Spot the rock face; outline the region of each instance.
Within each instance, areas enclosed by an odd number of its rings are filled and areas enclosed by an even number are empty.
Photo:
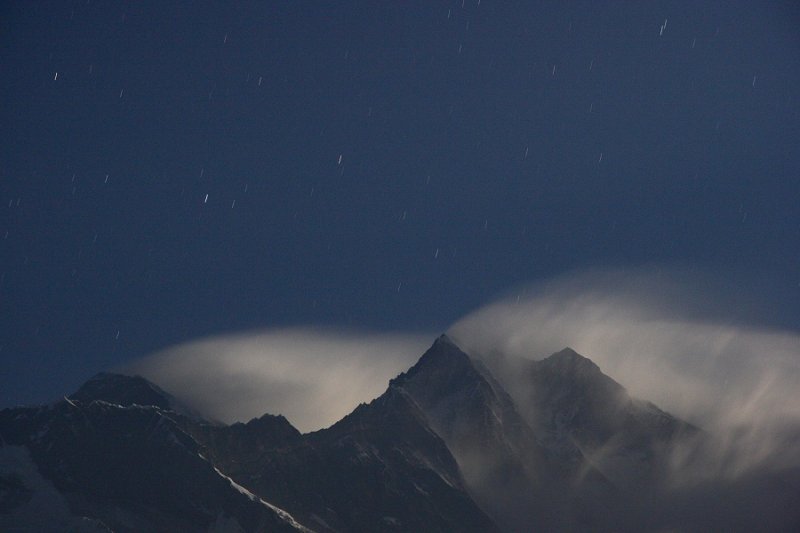
[[[504,529],[517,529],[551,527],[557,522],[558,507],[550,496],[553,483],[559,483],[556,465],[550,463],[531,429],[517,411],[511,398],[484,367],[462,351],[446,336],[441,336],[412,368],[392,381],[392,385],[406,391],[422,410],[433,428],[445,441],[457,460],[471,492],[476,499]]]
[[[49,407],[12,409],[0,412],[0,433],[2,437],[0,483],[1,525],[8,528],[45,525],[54,531],[95,526],[115,531],[290,531],[303,529],[284,508],[289,508],[305,524],[317,531],[494,531],[498,529],[467,493],[458,465],[442,439],[428,426],[425,416],[405,392],[395,386],[328,429],[302,436],[283,416],[264,415],[245,424],[221,425],[200,420],[179,406],[174,398],[142,378],[103,373],[91,379],[71,397]],[[44,524],[38,524],[28,508],[36,484],[46,485],[47,506],[54,509]]]
[[[650,404],[630,397],[623,388],[588,359],[567,348],[540,361],[515,361],[513,374],[494,367],[498,380],[483,363],[462,351],[452,340],[442,335],[411,369],[392,380],[385,393],[326,429],[302,435],[284,417],[267,414],[246,423],[227,425],[208,421],[144,378],[109,374],[96,375],[70,397],[49,406],[0,410],[0,530],[71,531],[474,531],[478,532],[548,530],[581,531],[701,530],[792,529],[800,520],[796,494],[800,489],[796,470],[673,491],[665,482],[670,455],[688,439],[701,440],[705,433]]]
[[[547,448],[557,453],[581,455],[618,488],[639,490],[653,484],[662,473],[670,447],[675,441],[696,435],[697,429],[659,409],[653,404],[631,398],[623,387],[605,374],[592,361],[567,348],[540,361],[531,361],[522,373],[528,387],[522,394],[521,405],[525,406],[526,418]]]
[[[369,404],[362,405],[332,427],[302,436],[285,431],[281,423],[271,419],[272,435],[281,434],[282,438],[258,437],[264,429],[253,423],[216,430],[216,440],[199,439],[210,449],[210,456],[238,482],[280,506],[290,510],[302,522],[317,531],[495,531],[496,527],[471,499],[466,490],[457,464],[443,441],[429,427],[423,414],[403,390],[391,386],[384,394]],[[247,442],[246,448],[232,454],[231,442]]]
[[[217,529],[231,531],[297,531],[290,519],[234,484],[201,455],[198,443],[178,427],[169,413],[156,406],[124,406],[82,396],[84,401],[66,399],[48,407],[0,411],[0,426],[4,455],[9,460],[9,449],[16,449],[17,461],[5,461],[0,478],[6,486],[16,486],[12,496],[3,499],[4,512],[0,522],[4,530],[29,527],[30,511],[25,506],[34,499],[34,488],[23,480],[32,479],[31,470],[41,478],[37,492],[49,492],[50,499],[64,505],[63,512],[46,525],[46,530],[63,531],[80,522],[115,531],[204,531]],[[114,377],[117,387],[127,380],[122,377]]]

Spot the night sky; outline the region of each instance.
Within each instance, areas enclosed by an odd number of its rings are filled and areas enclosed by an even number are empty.
[[[68,392],[91,374],[176,343],[221,333],[304,324],[363,330],[440,332],[460,317],[512,288],[579,268],[676,265],[729,275],[775,298],[770,322],[800,330],[800,5],[788,2],[551,2],[476,0],[449,2],[92,2],[2,2],[0,21],[0,398],[3,405],[44,401]]]

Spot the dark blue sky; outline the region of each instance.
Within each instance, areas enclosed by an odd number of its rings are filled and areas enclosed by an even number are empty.
[[[200,336],[252,328],[313,324],[375,329],[438,331],[505,290],[576,268],[675,263],[709,271],[731,272],[775,297],[773,323],[800,329],[800,7],[789,2],[529,2],[460,0],[455,2],[4,2],[0,10],[0,302],[1,403],[37,402],[68,391],[90,374],[165,346]]]

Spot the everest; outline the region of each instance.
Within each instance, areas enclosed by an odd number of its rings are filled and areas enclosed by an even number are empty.
[[[0,531],[206,531],[210,532],[303,531],[333,532],[390,531],[432,532],[793,530],[800,522],[800,494],[796,470],[770,472],[735,480],[712,480],[690,486],[676,485],[676,457],[701,457],[708,447],[707,432],[662,410],[647,401],[633,397],[589,359],[568,348],[539,360],[512,360],[503,356],[487,358],[465,353],[452,339],[442,334],[411,368],[390,381],[382,396],[363,404],[329,428],[302,434],[283,416],[267,413],[246,423],[223,424],[187,407],[170,394],[142,377],[100,373],[71,395],[47,406],[6,409],[0,412]]]

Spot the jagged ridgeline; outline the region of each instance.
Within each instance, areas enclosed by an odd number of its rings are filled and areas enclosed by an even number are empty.
[[[248,422],[227,425],[205,418],[142,377],[99,373],[68,398],[45,407],[5,409],[0,414],[0,531],[396,531],[481,532],[504,531],[790,530],[799,523],[796,471],[677,487],[673,482],[676,453],[683,457],[703,449],[706,432],[634,397],[588,359],[568,348],[541,360],[515,360],[513,380],[497,358],[484,362],[463,352],[449,337],[441,336],[410,370],[391,380],[385,393],[326,429],[301,435],[284,417],[268,414]]]

